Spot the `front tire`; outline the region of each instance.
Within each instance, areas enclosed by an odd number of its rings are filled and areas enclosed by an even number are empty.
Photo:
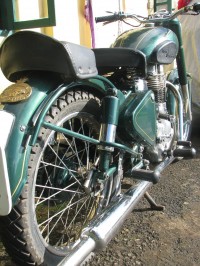
[[[7,250],[15,262],[20,265],[57,265],[65,256],[66,252],[79,238],[82,231],[92,219],[96,217],[98,207],[104,205],[100,201],[98,191],[85,192],[84,183],[90,171],[97,167],[98,159],[98,151],[96,145],[55,132],[49,129],[42,128],[36,145],[32,149],[28,167],[28,180],[18,201],[11,214],[6,217],[1,218],[2,239]],[[98,139],[100,124],[100,99],[87,92],[72,91],[57,100],[50,110],[46,118],[48,122],[58,125],[79,133]],[[91,189],[95,191],[95,183]]]

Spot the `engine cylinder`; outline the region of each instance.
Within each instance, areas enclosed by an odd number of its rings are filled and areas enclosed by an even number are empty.
[[[165,102],[166,92],[166,81],[165,74],[163,70],[163,66],[159,65],[160,66],[154,65],[156,66],[151,67],[149,71],[148,70],[147,84],[148,88],[149,88],[153,91],[155,95],[155,99],[156,103],[161,103]]]

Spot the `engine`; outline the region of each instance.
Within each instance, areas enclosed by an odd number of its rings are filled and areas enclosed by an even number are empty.
[[[174,128],[174,119],[168,112],[166,104],[167,91],[165,74],[162,66],[153,65],[148,68],[148,74],[146,80],[139,78],[139,74],[136,69],[128,69],[123,79],[125,86],[135,88],[134,92],[127,96],[127,98],[121,108],[120,115],[120,121],[119,126],[123,132],[123,136],[130,141],[139,143],[144,146],[144,150],[146,157],[150,159],[151,162],[158,162],[163,160],[163,157],[167,151],[171,149],[171,144],[175,133]]]
[[[135,56],[133,62],[127,60],[122,64],[117,65],[111,78],[112,82],[123,91],[129,91],[125,101],[121,107],[119,121],[119,135],[122,131],[121,139],[131,141],[134,143],[139,144],[144,146],[144,151],[151,162],[157,162],[162,161],[164,155],[171,147],[172,140],[175,134],[175,123],[174,119],[168,112],[166,104],[167,91],[166,84],[166,77],[162,66],[171,64],[177,56],[179,44],[176,34],[171,30],[161,26],[147,25],[145,27],[141,27],[127,31],[121,34],[112,45],[112,48],[125,48],[140,52],[140,56]],[[145,64],[134,64],[135,61],[141,62],[141,52],[145,59]],[[116,53],[112,59],[118,57]]]
[[[166,151],[170,150],[173,137],[175,133],[174,130],[174,121],[173,117],[169,115],[166,104],[167,93],[166,82],[166,76],[163,69],[162,65],[156,65],[149,67],[148,71],[147,84],[148,88],[152,90],[155,96],[155,101],[157,113],[156,126],[157,131],[156,134],[156,145],[153,147],[147,147],[147,152],[150,156],[151,160],[156,162],[162,160],[163,155]]]
[[[159,103],[157,104],[158,114],[158,118],[156,121],[156,129],[157,127],[156,136],[156,144],[153,146],[147,146],[146,148],[146,152],[149,158],[151,158],[151,162],[158,162],[162,160],[163,159],[163,155],[169,150],[170,150],[172,141],[174,134],[174,122],[169,120],[171,119],[167,112],[165,103]]]

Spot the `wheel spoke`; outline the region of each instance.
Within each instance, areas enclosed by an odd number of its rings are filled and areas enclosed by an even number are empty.
[[[75,154],[80,168],[83,168],[83,165],[79,157],[79,153],[78,152],[76,143],[76,139],[73,137],[74,148],[74,152]],[[72,125],[71,120],[69,123],[71,131],[74,131]],[[78,131],[79,133],[79,130]]]
[[[60,161],[61,162],[62,162],[65,167],[70,173],[73,178],[81,185],[81,184],[72,172],[61,159],[57,153],[55,152],[51,146],[51,145],[48,144],[48,145],[55,155],[56,156],[57,156]]]
[[[48,197],[45,197],[45,199],[38,202],[36,203],[38,204],[35,204],[36,207],[42,203],[48,200],[49,200],[54,197],[61,192],[64,192],[75,193],[75,192],[83,195],[85,193],[81,192],[78,192],[73,190],[69,190],[69,188],[75,184],[77,182],[75,182],[73,183],[67,187],[63,189],[59,188],[52,187],[39,185],[36,185],[36,187],[47,189],[55,190],[59,190],[56,193],[52,194]],[[39,197],[34,197],[37,198],[41,198]]]
[[[43,152],[41,156],[37,171],[38,179],[35,184],[35,209],[39,230],[45,242],[49,245],[55,246],[57,248],[62,247],[62,248],[74,243],[80,236],[83,229],[95,215],[97,204],[95,193],[87,194],[84,188],[84,183],[88,176],[90,170],[98,165],[98,153],[96,145],[86,141],[73,137],[69,137],[63,133],[59,133],[52,131],[44,146]],[[61,125],[65,128],[92,138],[94,138],[99,130],[99,126],[92,116],[88,117],[88,113],[76,113],[68,119],[61,121]]]
[[[39,227],[44,225],[44,224],[49,222],[53,220],[52,219],[58,216],[62,213],[65,212],[65,211],[73,206],[84,199],[85,198],[87,197],[85,197],[81,199],[76,201],[76,202],[73,203],[69,205],[57,213],[56,213],[41,223],[37,225],[39,226]]]
[[[49,181],[50,185],[52,185],[50,178],[50,174],[49,176],[46,166],[44,166],[45,171],[47,179],[45,185],[46,185]],[[44,188],[41,192],[40,196],[38,198],[37,204],[39,202],[42,195],[44,191]]]

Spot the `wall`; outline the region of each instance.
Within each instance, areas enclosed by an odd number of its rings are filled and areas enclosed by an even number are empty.
[[[77,1],[73,0],[55,0],[56,20],[56,27],[53,27],[53,36],[58,39],[61,40],[66,40],[70,42],[78,43],[80,42],[79,33],[79,26],[78,11],[77,13],[78,8]]]
[[[84,21],[84,8],[80,11],[80,3],[84,6],[85,0],[55,0],[56,20],[56,25],[49,33],[54,35],[52,36],[59,40],[72,42],[90,47],[91,47],[91,37],[88,31],[89,29],[89,24]],[[101,0],[92,0],[93,6],[94,17],[108,15],[107,11],[113,12],[117,12],[121,9],[123,11],[142,15],[147,16],[147,0]],[[104,26],[100,23],[98,24],[94,23],[95,31],[96,47],[109,47],[111,44],[120,33],[130,28],[130,27],[123,23],[119,22],[115,22]],[[18,16],[20,20],[26,20],[40,18],[38,5],[38,1],[34,0],[15,0],[18,4]],[[0,92],[7,86],[11,83],[6,80],[0,70]],[[42,29],[32,29],[36,31],[41,31],[47,34],[49,32]],[[0,43],[4,40],[1,36]],[[88,25],[83,25],[84,22]]]
[[[133,27],[131,27],[122,22],[113,22],[115,23],[110,23],[105,26],[104,27],[102,23],[99,23],[95,24],[96,48],[97,47],[109,47],[119,34]],[[99,1],[97,0],[93,0],[94,15],[95,17],[102,16],[106,16],[110,14],[105,11],[114,12],[118,12],[119,10],[119,4],[118,0],[103,0]],[[125,11],[123,12],[138,14],[143,16],[147,16],[147,0],[126,0],[125,3],[125,10],[122,9],[123,5],[121,4],[121,11]],[[134,25],[139,25],[133,20],[128,21]]]

